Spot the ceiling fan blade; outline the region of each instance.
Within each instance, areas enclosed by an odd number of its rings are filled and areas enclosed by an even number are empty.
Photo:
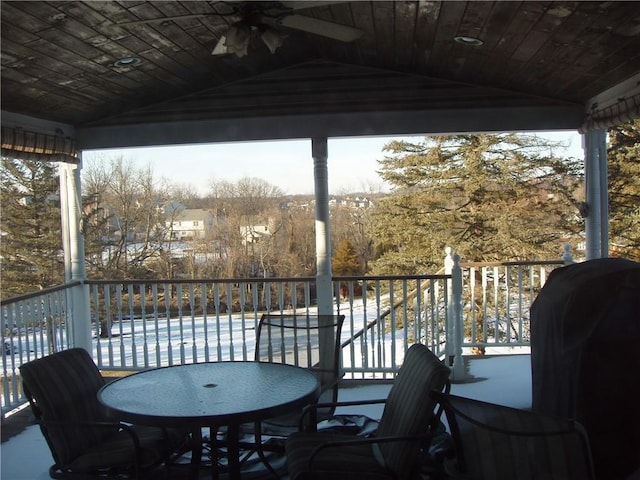
[[[212,55],[225,55],[229,53],[226,44],[226,36],[223,35],[218,42],[214,48],[212,52]]]
[[[267,16],[263,16],[263,22],[276,26],[284,26],[345,42],[350,42],[356,40],[362,36],[364,32],[356,28],[314,18],[293,14],[295,15],[283,15],[276,18]]]

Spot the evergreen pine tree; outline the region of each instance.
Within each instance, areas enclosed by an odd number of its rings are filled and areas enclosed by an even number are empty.
[[[1,194],[2,216],[0,249],[2,261],[1,269],[3,298],[31,292],[63,283],[64,279],[59,192],[57,170],[56,164],[39,161],[11,159],[2,157],[2,173]]]
[[[338,276],[344,276],[357,275],[361,273],[362,268],[355,249],[349,239],[345,238],[338,245],[332,260],[332,269],[334,274]]]
[[[578,243],[576,234],[585,228],[577,214],[578,201],[574,196],[581,181],[582,164],[579,160],[562,158],[555,153],[562,146],[534,136],[517,134],[429,136],[420,143],[393,141],[385,146],[385,152],[391,152],[379,161],[381,177],[394,187],[390,195],[381,201],[372,223],[371,237],[377,239],[377,258],[372,266],[375,273],[411,274],[436,271],[441,267],[445,246],[451,246],[466,261],[520,260],[534,258],[560,258],[564,242]]]
[[[640,262],[640,119],[617,126],[609,131],[609,146],[607,154],[608,168],[609,202],[609,214],[610,220],[609,231],[611,255],[623,257]]]

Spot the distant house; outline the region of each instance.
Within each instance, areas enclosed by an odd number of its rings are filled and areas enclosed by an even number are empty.
[[[271,236],[272,234],[268,225],[247,225],[240,227],[241,236],[243,244],[246,245],[260,242],[262,240]]]
[[[373,202],[369,198],[356,196],[355,198],[349,196],[345,197],[331,197],[329,201],[329,208],[338,208],[361,209],[366,209],[373,206]]]
[[[199,209],[184,209],[180,210],[175,210],[166,221],[166,224],[171,240],[185,240],[204,239],[212,233],[214,225],[214,216],[209,210]]]

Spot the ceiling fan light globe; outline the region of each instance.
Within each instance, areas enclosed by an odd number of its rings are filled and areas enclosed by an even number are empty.
[[[261,38],[264,43],[272,54],[274,54],[277,48],[281,46],[283,42],[283,38],[281,34],[276,30],[272,28],[268,27],[261,32]]]
[[[250,35],[251,35],[249,26],[241,22],[239,22],[230,26],[226,34],[225,46],[228,53],[232,53],[239,57],[247,56],[250,39]]]

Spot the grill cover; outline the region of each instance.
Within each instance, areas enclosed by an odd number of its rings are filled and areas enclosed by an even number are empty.
[[[640,467],[640,263],[622,259],[604,258],[567,266],[553,271],[531,307],[532,409],[537,412],[576,419],[585,426],[588,433],[597,477],[601,479],[624,479]]]

